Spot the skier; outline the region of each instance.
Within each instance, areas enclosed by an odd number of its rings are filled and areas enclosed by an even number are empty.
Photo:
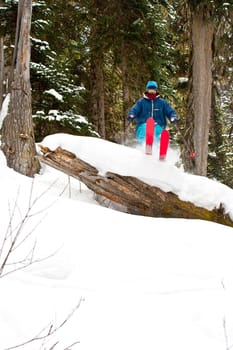
[[[158,85],[156,81],[148,81],[146,85],[146,90],[143,97],[136,101],[136,102],[131,108],[128,113],[127,121],[135,121],[136,125],[136,137],[138,142],[142,144],[145,140],[146,134],[146,120],[152,116],[155,121],[155,125],[154,132],[155,140],[159,141],[162,130],[166,128],[167,123],[166,118],[170,119],[170,122],[175,124],[178,122],[178,118],[176,112],[169,104],[166,100],[161,98],[158,91]]]

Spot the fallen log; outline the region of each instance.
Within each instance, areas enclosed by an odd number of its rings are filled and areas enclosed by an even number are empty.
[[[137,178],[130,176],[124,176],[111,172],[107,172],[104,176],[99,174],[98,170],[94,167],[86,162],[76,157],[76,155],[59,147],[53,151],[46,147],[40,145],[41,152],[38,156],[40,161],[77,179],[84,183],[89,189],[99,196],[106,198],[113,202],[121,205],[125,208],[127,213],[146,216],[170,218],[179,218],[198,219],[211,221],[233,227],[233,223],[228,215],[224,214],[224,211],[222,207],[210,211],[204,208],[196,206],[192,203],[180,200],[177,195],[171,192],[165,192],[154,186],[149,185]]]

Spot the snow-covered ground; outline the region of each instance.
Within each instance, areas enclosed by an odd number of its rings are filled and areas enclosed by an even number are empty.
[[[233,344],[233,253],[233,230],[229,227],[209,222],[194,220],[154,218],[131,215],[100,207],[91,191],[78,181],[44,165],[40,174],[33,180],[17,173],[7,167],[4,156],[0,152],[0,207],[1,217],[0,246],[0,263],[2,267],[13,239],[17,238],[15,248],[2,272],[0,307],[0,350],[12,349],[21,344],[26,344],[18,348],[34,350],[40,349],[121,350],[157,349],[164,350],[176,349],[183,350],[223,350],[230,349]],[[60,146],[73,152],[79,157],[98,168],[101,174],[110,171],[138,177],[165,190],[175,192],[180,198],[211,209],[222,204],[233,219],[233,190],[215,181],[185,173],[175,165],[179,157],[178,152],[170,148],[166,162],[158,162],[156,151],[152,157],[145,156],[142,149],[135,149],[94,138],[58,134],[47,137],[42,144],[53,149]]]

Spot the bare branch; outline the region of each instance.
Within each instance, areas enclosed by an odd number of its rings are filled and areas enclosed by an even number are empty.
[[[23,245],[26,241],[33,233],[47,215],[47,211],[44,215],[30,230],[28,233],[22,234],[28,221],[33,217],[42,214],[55,204],[63,194],[67,187],[67,184],[65,187],[56,199],[46,207],[33,213],[32,212],[35,206],[40,199],[53,187],[57,180],[50,184],[50,186],[46,189],[38,196],[34,200],[33,197],[34,179],[31,184],[28,205],[27,210],[23,216],[18,204],[19,199],[20,189],[18,189],[17,194],[12,210],[8,202],[9,212],[9,223],[1,246],[0,251],[0,278],[8,274],[26,267],[33,263],[34,253],[36,245],[36,239],[34,242],[33,247],[24,259],[11,263],[9,261],[12,255],[19,247]],[[16,214],[16,210],[19,213],[21,220],[14,228],[13,221]],[[14,270],[9,271],[5,272],[5,268],[10,265],[14,265],[15,266]],[[37,262],[44,260],[46,258],[34,260]]]
[[[70,345],[63,350],[70,350],[71,348],[72,347],[80,343],[78,340],[77,342],[75,342]]]
[[[61,248],[59,248],[51,254],[46,256],[46,257],[41,258],[32,260],[31,258],[26,264],[27,259],[26,258],[21,261],[14,262],[10,264],[10,263],[6,265],[9,266],[14,265],[14,269],[3,273],[4,274],[0,275],[0,278],[2,278],[17,271],[24,269],[35,264],[40,263],[51,258],[51,257],[55,256],[60,249]],[[20,265],[18,264],[22,264],[22,266],[19,266],[15,267],[16,265]]]
[[[20,344],[4,349],[5,350],[10,350],[17,349],[21,347],[37,341],[43,340],[47,340],[48,341],[50,337],[59,331],[70,319],[74,314],[81,304],[85,299],[82,297],[81,297],[78,303],[74,308],[62,322],[56,327],[51,323],[50,325],[43,328],[42,331],[40,331],[38,335],[37,335],[31,339]],[[76,342],[71,345],[65,348],[64,350],[68,350],[70,347],[75,345],[79,343],[80,342]],[[58,343],[57,341],[49,350],[52,350]],[[46,334],[43,335],[42,332],[43,333],[47,330]]]

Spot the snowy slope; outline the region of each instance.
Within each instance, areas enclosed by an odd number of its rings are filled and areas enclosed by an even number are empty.
[[[7,251],[7,245],[2,245],[10,222],[10,240],[14,236],[30,205],[32,208],[26,218],[20,237],[21,245],[10,255],[14,266],[32,250],[32,261],[39,261],[1,278],[0,319],[0,349],[9,349],[16,345],[26,343],[21,349],[73,349],[90,350],[94,349],[109,350],[127,349],[194,350],[201,349],[222,350],[229,349],[233,342],[233,279],[232,275],[233,259],[232,251],[233,243],[232,228],[204,221],[194,220],[154,218],[131,215],[100,207],[95,201],[93,194],[82,184],[51,168],[44,166],[41,174],[36,176],[32,187],[32,180],[14,172],[6,167],[4,156],[0,154],[1,172],[0,190],[1,232],[0,237],[1,263]],[[186,174],[174,165],[177,159],[177,153],[171,150],[166,163],[159,163],[155,157],[146,158],[141,150],[117,145],[98,139],[64,135],[54,135],[44,139],[43,144],[53,149],[60,146],[74,152],[81,158],[96,166],[100,172],[110,171],[137,176],[164,189],[171,189],[184,198],[212,207],[222,201],[231,214],[232,190],[214,181]],[[63,326],[58,328],[77,305],[79,306],[72,316]],[[43,338],[50,330],[51,336]],[[7,266],[6,272],[13,266]]]

